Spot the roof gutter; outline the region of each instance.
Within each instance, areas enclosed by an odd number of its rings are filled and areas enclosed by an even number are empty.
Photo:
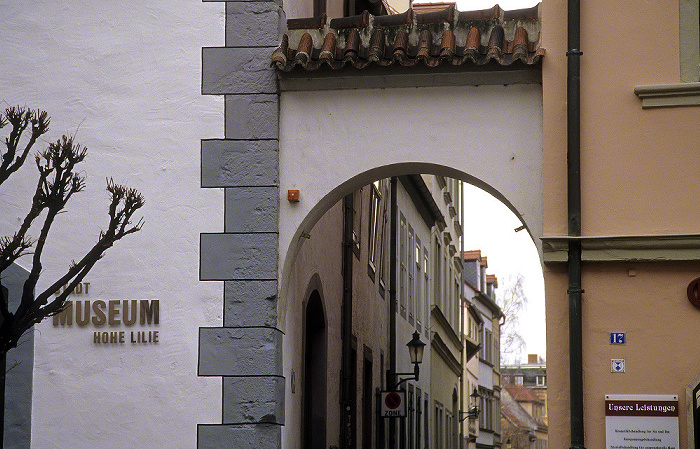
[[[577,237],[581,235],[581,187],[580,164],[580,58],[582,54],[580,47],[580,0],[568,0],[568,40],[567,63],[567,126],[568,232],[569,236]],[[582,322],[581,301],[583,291],[581,287],[581,239],[570,239],[568,246],[568,271],[569,321],[570,409],[571,449],[584,449],[583,396],[582,353]]]

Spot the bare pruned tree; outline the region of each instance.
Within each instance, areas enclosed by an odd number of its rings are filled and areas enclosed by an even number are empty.
[[[139,231],[143,225],[143,218],[133,223],[133,216],[144,204],[144,198],[138,190],[120,185],[108,178],[106,188],[110,198],[108,209],[109,220],[106,230],[101,231],[96,243],[80,260],[71,262],[63,275],[54,280],[44,291],[35,292],[42,270],[42,257],[50,229],[59,213],[63,211],[73,195],[82,191],[85,186],[85,177],[75,169],[86,157],[87,149],[74,142],[73,137],[64,136],[36,153],[35,161],[38,172],[38,179],[29,210],[14,235],[0,237],[0,287],[2,282],[2,272],[23,256],[31,257],[29,275],[23,286],[22,294],[18,307],[14,310],[10,310],[7,299],[0,300],[0,357],[16,346],[21,335],[37,323],[61,311],[69,294],[85,277],[95,264],[114,243],[126,236]],[[50,119],[46,112],[17,106],[8,108],[0,116],[0,129],[10,126],[9,136],[5,138],[5,148],[0,150],[0,186],[25,163],[28,155],[40,137],[48,131]],[[35,224],[39,235],[33,238],[29,234]],[[67,287],[61,293],[56,294],[63,285]]]
[[[507,276],[502,282],[503,288],[499,289],[500,294],[497,301],[505,316],[505,320],[501,327],[501,353],[502,357],[506,363],[518,362],[525,347],[525,341],[520,332],[519,314],[527,308],[528,300],[523,288],[524,278],[522,274],[519,273],[516,275]]]

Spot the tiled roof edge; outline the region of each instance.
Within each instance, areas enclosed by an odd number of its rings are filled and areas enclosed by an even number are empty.
[[[486,10],[458,12],[452,5],[442,10],[417,14],[412,8],[401,14],[382,16],[373,16],[366,11],[356,16],[328,20],[324,13],[320,18],[287,20],[288,30],[272,57],[272,62],[280,71],[290,71],[299,65],[308,71],[326,67],[337,69],[345,67],[363,68],[372,64],[380,66],[412,66],[421,64],[432,67],[442,64],[457,66],[469,63],[483,65],[493,62],[504,66],[519,61],[526,65],[535,65],[544,54],[544,50],[540,46],[539,4],[532,8],[504,12],[498,5]]]

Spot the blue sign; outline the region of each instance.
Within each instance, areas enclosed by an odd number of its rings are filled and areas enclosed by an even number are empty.
[[[621,345],[625,344],[626,342],[626,335],[625,333],[617,332],[611,332],[610,335],[610,344]]]

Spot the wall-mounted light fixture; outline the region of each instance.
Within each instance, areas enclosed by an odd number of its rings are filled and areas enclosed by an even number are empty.
[[[419,333],[415,331],[411,340],[407,345],[411,363],[414,364],[414,373],[393,373],[389,372],[390,381],[394,379],[394,384],[392,389],[396,389],[402,383],[408,380],[412,380],[419,381],[419,366],[422,362],[425,343],[421,341]],[[397,381],[395,380],[400,376],[405,376],[405,375],[413,377],[407,377]]]
[[[482,396],[478,392],[476,387],[470,395],[472,404],[470,408],[465,412],[461,412],[465,415],[459,421],[463,421],[468,418],[471,419],[478,419],[480,414],[480,410],[478,406],[478,399]]]

